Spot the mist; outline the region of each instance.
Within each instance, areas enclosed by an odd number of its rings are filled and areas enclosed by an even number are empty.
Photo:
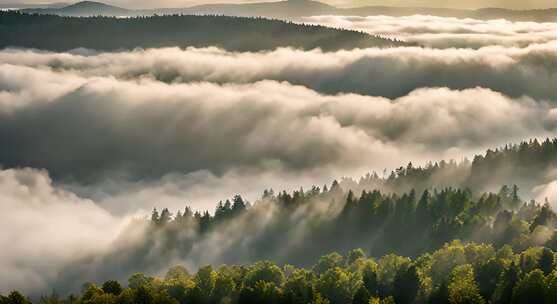
[[[31,68],[40,71],[61,73],[83,77],[115,77],[120,80],[131,80],[143,79],[172,84],[199,82],[209,82],[217,84],[247,84],[259,81],[270,80],[304,86],[321,94],[356,93],[362,95],[380,96],[393,99],[407,95],[413,90],[424,87],[447,87],[455,90],[472,89],[478,87],[488,88],[515,98],[525,95],[539,100],[552,102],[557,99],[557,89],[551,84],[556,80],[557,62],[555,41],[521,48],[494,46],[477,49],[432,49],[412,47],[383,49],[360,49],[348,51],[324,52],[319,50],[305,51],[290,49],[278,49],[273,51],[252,53],[248,52],[230,52],[214,48],[190,48],[183,50],[175,48],[136,50],[128,52],[89,54],[87,50],[76,50],[72,53],[54,53],[24,50],[6,50],[0,52],[0,63]]]
[[[370,34],[396,38],[434,48],[472,48],[476,49],[487,46],[526,47],[530,45],[554,41],[557,34],[557,24],[549,22],[544,23],[538,22],[527,22],[511,21],[503,19],[489,20],[465,19],[449,17],[415,15],[402,17],[380,16],[369,16],[365,17],[355,16],[315,16],[303,18],[299,21],[308,23],[364,31]]]
[[[0,144],[5,147],[0,153],[4,166],[46,168],[55,179],[94,182],[110,176],[135,179],[156,178],[172,172],[189,173],[204,170],[220,175],[232,170],[260,170],[275,169],[300,171],[330,168],[348,171],[364,167],[377,169],[395,166],[403,160],[417,160],[445,158],[523,138],[542,136],[552,133],[556,124],[552,104],[525,97],[512,98],[487,88],[456,90],[444,88],[421,88],[395,99],[352,94],[325,95],[302,86],[268,80],[244,84],[217,84],[208,82],[166,83],[150,79],[120,80],[113,77],[81,76],[69,71],[56,71],[4,64],[0,73],[0,87],[5,88],[1,101]],[[473,116],[475,122],[472,127],[468,122]],[[294,130],[305,130],[300,134]]]
[[[346,193],[318,194],[316,199],[288,214],[260,196],[264,190],[286,191],[315,189],[336,179],[359,194],[363,190],[397,191],[380,185],[361,186],[350,180],[374,171],[386,180],[392,170],[411,162],[416,166],[442,160],[464,161],[488,150],[527,139],[553,137],[557,129],[557,24],[532,23],[415,16],[398,18],[378,17],[321,16],[304,19],[309,22],[368,31],[373,34],[404,39],[421,46],[410,47],[374,48],[333,51],[282,48],[258,52],[233,52],[214,47],[133,49],[109,52],[87,49],[58,52],[14,48],[0,50],[0,205],[5,211],[0,214],[0,247],[0,268],[11,274],[0,276],[0,292],[18,289],[35,296],[54,290],[64,293],[76,292],[84,281],[125,280],[135,271],[160,276],[172,265],[182,264],[192,271],[203,264],[240,264],[264,259],[306,266],[333,243],[342,251],[357,247],[352,240],[384,254],[379,232],[364,240],[348,238],[338,243],[330,241],[346,200]],[[196,226],[155,228],[147,219],[153,209],[169,208],[172,213],[189,206],[195,211],[215,211],[215,204],[240,194],[253,207],[226,223],[226,229],[216,229],[202,234]],[[543,178],[528,180],[531,176],[508,176],[513,163],[504,162],[502,171],[490,173],[497,178],[475,191],[499,191],[501,181],[519,182],[524,199],[557,202],[557,176],[549,165],[538,173]],[[439,171],[422,182],[428,187],[462,186],[471,173],[470,163],[453,172]],[[421,240],[415,239],[402,246],[411,255]],[[482,240],[476,230],[467,239]]]
[[[106,251],[130,218],[113,216],[90,200],[80,198],[74,194],[54,187],[46,171],[30,169],[0,170],[0,200],[4,211],[0,215],[0,228],[3,232],[0,238],[0,246],[5,249],[0,252],[0,266],[5,274],[0,277],[0,290],[8,290],[16,288],[32,291],[40,290],[46,291],[68,262],[85,254],[101,254]]]

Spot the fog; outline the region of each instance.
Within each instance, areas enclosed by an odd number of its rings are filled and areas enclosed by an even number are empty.
[[[274,169],[298,171],[332,168],[347,171],[364,167],[377,169],[395,166],[403,160],[449,157],[519,139],[550,134],[556,125],[554,111],[551,104],[526,97],[512,98],[487,88],[456,90],[444,88],[418,88],[407,95],[394,99],[353,94],[324,95],[305,87],[277,81],[266,80],[245,84],[217,84],[208,82],[166,83],[150,79],[121,80],[110,76],[81,76],[71,71],[53,71],[9,64],[3,64],[0,74],[0,87],[4,88],[0,105],[0,143],[3,147],[0,156],[5,166],[45,168],[58,180],[75,180],[88,183],[115,176],[135,180],[160,177],[171,172],[189,173],[204,170],[220,175],[232,170],[261,170]]]
[[[115,217],[89,200],[82,199],[71,193],[53,187],[52,182],[45,171],[29,169],[0,171],[0,200],[3,211],[0,215],[0,228],[3,232],[0,237],[0,267],[3,273],[0,280],[0,291],[16,288],[27,290],[49,290],[49,284],[59,275],[59,271],[71,260],[84,254],[103,253],[130,219]]]
[[[380,16],[369,16],[365,17],[353,16],[317,16],[302,18],[302,22],[363,31],[376,35],[394,37],[425,46],[439,48],[476,48],[497,45],[517,47],[525,47],[529,45],[554,41],[557,34],[557,23],[517,22],[502,19],[486,21],[468,18],[464,19],[448,17],[415,15],[402,17]]]
[[[526,95],[539,100],[552,101],[557,100],[557,89],[552,85],[557,79],[557,43],[549,42],[523,48],[494,46],[477,49],[428,49],[413,47],[385,49],[366,49],[334,52],[306,51],[287,49],[254,53],[236,53],[214,48],[197,49],[193,48],[182,50],[175,48],[138,50],[123,52],[95,54],[85,50],[76,50],[72,53],[52,53],[24,50],[10,50],[0,51],[0,62],[22,68],[28,67],[40,72],[54,72],[72,77],[114,77],[120,80],[153,80],[170,84],[200,82],[246,84],[264,80],[274,80],[303,86],[322,94],[352,93],[393,98],[405,96],[415,89],[425,87],[446,87],[457,90],[470,89],[478,87],[488,88],[516,98]],[[7,70],[0,77],[11,78]],[[67,81],[62,79],[60,85],[72,85]]]
[[[386,172],[412,161],[415,165],[443,159],[462,159],[492,148],[526,139],[554,136],[557,126],[556,84],[557,58],[554,24],[517,23],[414,16],[405,18],[373,17],[315,17],[311,22],[363,29],[371,33],[399,37],[430,47],[376,48],[324,52],[320,50],[303,51],[287,48],[255,53],[238,53],[215,48],[174,48],[125,50],[110,53],[81,49],[60,53],[21,49],[0,50],[0,165],[0,205],[6,211],[0,214],[1,244],[0,267],[13,275],[0,277],[0,293],[16,288],[36,295],[54,289],[64,292],[77,289],[84,280],[124,279],[136,270],[158,275],[171,264],[182,263],[193,269],[203,263],[240,263],[255,259],[264,253],[237,245],[263,236],[266,225],[276,219],[273,207],[264,205],[234,222],[230,231],[211,234],[200,243],[190,243],[196,232],[187,230],[179,235],[185,247],[166,253],[164,235],[144,234],[144,218],[154,207],[175,210],[190,206],[195,210],[214,210],[215,203],[240,193],[253,203],[265,189],[288,190],[318,186],[344,176],[357,177],[371,171]],[[337,212],[317,202],[310,209],[295,215],[287,225],[284,235],[289,241],[282,251],[267,253],[280,262],[299,246],[307,227],[321,222]],[[555,177],[550,170],[544,183],[525,190],[539,200],[557,201]]]

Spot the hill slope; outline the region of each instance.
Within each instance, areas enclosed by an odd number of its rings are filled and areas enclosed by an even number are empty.
[[[29,13],[48,14],[64,16],[77,16],[81,17],[92,16],[129,16],[136,15],[137,11],[122,8],[105,4],[100,2],[88,1],[83,1],[70,5],[59,8],[29,9],[23,9],[22,12]]]
[[[215,46],[234,51],[255,51],[273,49],[280,47],[293,47],[303,49],[321,48],[325,50],[333,50],[372,47],[386,47],[400,45],[404,43],[367,35],[360,32],[334,29],[321,26],[310,26],[269,19],[219,16],[161,16],[130,18],[94,17],[86,18],[66,17],[47,15],[30,15],[17,12],[0,12],[0,47],[25,47],[61,51],[82,47],[103,50],[132,49],[138,47],[148,48],[155,47],[202,47]],[[52,37],[63,37],[63,39],[52,39]]]

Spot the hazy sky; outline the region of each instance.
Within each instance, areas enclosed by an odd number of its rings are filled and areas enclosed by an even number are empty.
[[[447,0],[320,0],[323,2],[339,6],[353,6],[376,5],[401,6],[420,6],[443,7],[466,8],[497,7],[502,7],[519,9],[530,8],[540,8],[557,7],[554,0],[471,0],[467,1]],[[98,1],[130,8],[165,7],[183,7],[202,4],[213,3],[230,3],[251,2],[274,1],[272,0],[100,0]],[[72,3],[78,1],[54,0],[5,0],[6,3],[18,5],[25,4],[38,4],[67,2]]]

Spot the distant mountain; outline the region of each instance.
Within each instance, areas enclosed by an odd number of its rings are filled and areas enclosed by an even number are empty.
[[[26,9],[20,10],[25,13],[52,14],[50,15],[70,16],[84,17],[91,16],[128,16],[137,15],[138,11],[118,7],[105,4],[100,2],[88,1],[84,1],[60,8]]]
[[[275,49],[279,47],[292,47],[302,49],[320,48],[324,50],[333,50],[358,48],[399,46],[408,44],[366,34],[361,32],[335,29],[323,26],[303,25],[285,21],[256,18],[221,16],[199,16],[187,15],[155,16],[140,18],[121,18],[97,17],[83,18],[34,14],[26,14],[15,11],[0,13],[0,48],[11,47],[20,47],[35,48],[56,51],[64,51],[81,47],[102,50],[118,50],[123,49],[165,47],[203,47],[214,46],[233,51],[255,51]]]
[[[557,8],[546,9],[526,10],[515,10],[499,8],[486,8],[473,11],[470,17],[478,19],[499,19],[503,18],[515,21],[525,21],[548,22],[557,22]]]
[[[189,7],[191,8],[167,10],[171,12],[175,12],[193,14],[214,14],[223,15],[246,16],[260,16],[277,18],[282,17],[299,17],[317,15],[321,15],[336,14],[337,8],[320,2],[308,0],[287,0],[276,2],[267,2],[240,4],[212,4]],[[160,10],[156,11],[165,12]]]
[[[23,3],[7,2],[5,3],[0,3],[0,8],[7,8],[11,9],[14,8],[22,9],[43,8],[59,8],[64,7],[69,5],[69,3],[65,2],[60,2],[44,4],[31,4]]]
[[[342,15],[359,16],[382,15],[392,16],[427,15],[462,18],[486,19],[505,19],[517,21],[531,21],[546,22],[557,21],[557,9],[525,10],[514,10],[498,8],[490,8],[474,10],[421,7],[404,7],[370,6],[350,8],[339,8],[316,1],[308,0],[288,0],[276,2],[266,2],[239,4],[214,4],[202,5],[184,8],[175,8],[136,10],[122,8],[108,5],[98,2],[86,1],[60,8],[30,9],[23,9],[22,12],[29,13],[49,14],[65,16],[148,16],[156,14],[161,15],[179,14],[200,15],[213,15],[246,16],[292,19],[302,17],[321,15]]]
[[[445,17],[466,18],[470,18],[482,20],[501,19],[505,19],[515,21],[557,22],[557,8],[553,9],[525,10],[515,10],[499,8],[487,8],[474,10],[442,8],[420,7],[399,7],[377,6],[362,7],[342,9],[337,9],[335,15],[361,16],[382,15],[399,17],[413,15],[429,15]]]

